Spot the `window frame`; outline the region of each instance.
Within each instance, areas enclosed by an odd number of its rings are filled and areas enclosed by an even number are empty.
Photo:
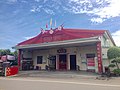
[[[37,64],[43,64],[43,56],[37,56]]]

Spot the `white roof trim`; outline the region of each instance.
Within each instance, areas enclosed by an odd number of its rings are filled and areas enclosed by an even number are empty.
[[[86,43],[91,42],[95,42],[100,41],[98,37],[90,37],[92,38],[87,38],[77,39],[67,40],[63,41],[49,42],[42,43],[36,44],[31,44],[25,45],[15,46],[14,48],[18,49],[22,49],[35,48],[41,48],[55,46],[66,45],[75,44]]]

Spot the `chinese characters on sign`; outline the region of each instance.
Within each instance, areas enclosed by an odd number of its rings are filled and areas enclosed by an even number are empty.
[[[60,48],[62,49],[58,49],[57,52],[58,53],[66,53],[68,51],[66,49]]]
[[[98,64],[98,72],[101,73],[102,71],[102,64],[101,51],[101,42],[98,42],[97,45],[97,52]]]

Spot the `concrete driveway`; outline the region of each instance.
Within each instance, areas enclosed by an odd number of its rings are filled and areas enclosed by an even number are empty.
[[[17,77],[39,77],[54,78],[94,78],[99,77],[99,75],[95,73],[82,71],[39,71],[35,70],[37,71],[34,70],[32,71],[19,71],[19,75],[18,73]]]

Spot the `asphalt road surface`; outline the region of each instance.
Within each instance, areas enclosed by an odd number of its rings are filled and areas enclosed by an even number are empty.
[[[115,81],[116,80],[111,81],[113,80],[108,81],[102,80],[101,81],[95,80],[80,79],[78,80],[70,79],[72,80],[68,79],[53,79],[47,78],[49,79],[45,78],[13,78],[15,77],[10,78],[0,77],[0,90],[120,90],[120,82],[119,80]]]

